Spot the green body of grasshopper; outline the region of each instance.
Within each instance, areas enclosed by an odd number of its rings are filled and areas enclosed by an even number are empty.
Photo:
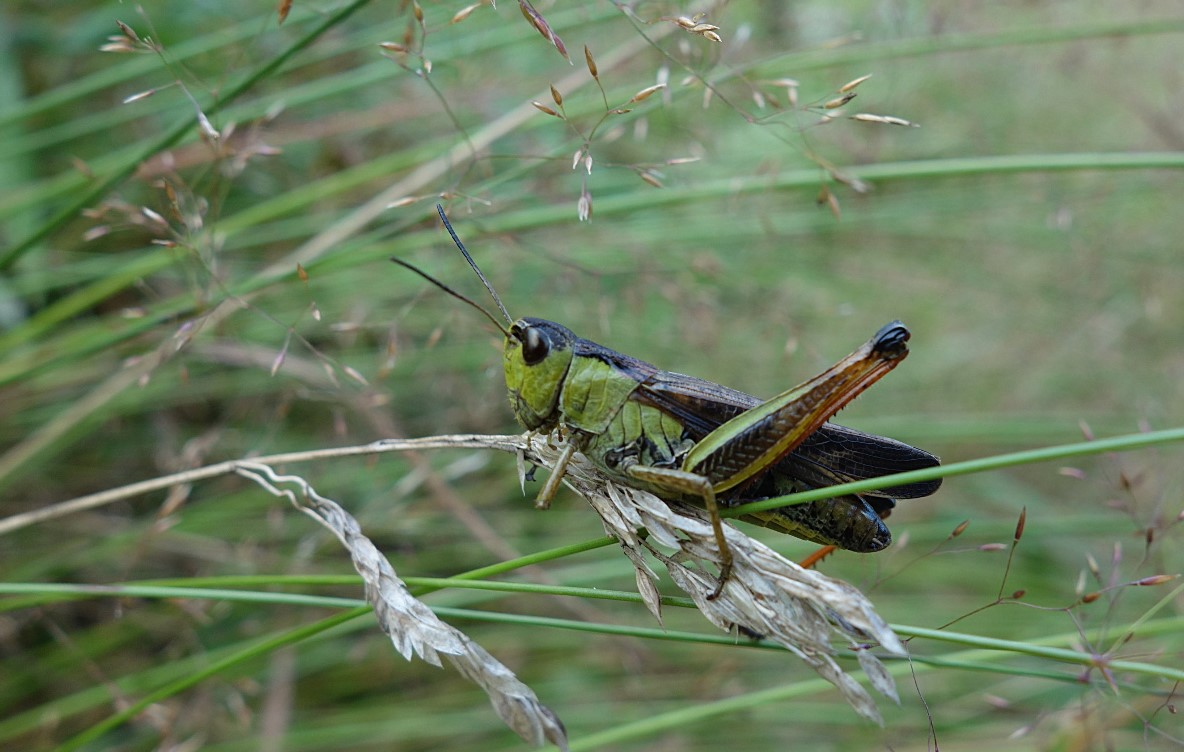
[[[504,371],[514,415],[526,429],[543,432],[561,428],[568,441],[539,498],[539,506],[546,506],[556,491],[571,455],[578,451],[619,482],[652,492],[663,499],[701,501],[709,511],[720,551],[720,579],[713,598],[724,588],[732,558],[723,536],[718,509],[807,489],[938,465],[936,456],[899,442],[827,423],[830,417],[907,356],[908,330],[897,321],[885,326],[863,346],[821,374],[788,391],[765,401],[711,382],[663,370],[580,337],[563,326],[544,319],[522,317],[505,328]],[[875,552],[888,546],[892,536],[883,521],[897,498],[921,497],[937,491],[940,480],[895,487],[889,492],[850,495],[748,515],[742,519],[808,540],[860,552]],[[456,244],[485,283],[509,323],[510,317],[454,233]],[[438,286],[475,306],[471,301],[424,274]]]

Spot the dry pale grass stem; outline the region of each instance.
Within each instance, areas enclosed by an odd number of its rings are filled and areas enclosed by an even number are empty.
[[[427,605],[412,596],[387,559],[362,532],[356,520],[337,503],[320,495],[302,477],[276,474],[269,466],[246,461],[236,464],[238,474],[255,482],[272,494],[287,499],[297,508],[333,532],[349,552],[355,568],[364,580],[366,599],[372,606],[381,629],[389,636],[396,650],[407,660],[414,654],[433,665],[441,667],[441,655],[466,678],[481,687],[506,725],[528,742],[538,746],[551,742],[563,750],[567,750],[567,737],[562,723],[513,672],[463,633],[440,620]]]

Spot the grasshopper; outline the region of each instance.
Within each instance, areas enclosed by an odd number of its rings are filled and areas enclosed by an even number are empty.
[[[514,415],[526,429],[546,434],[559,428],[568,439],[535,504],[545,509],[557,491],[572,455],[580,451],[614,481],[653,493],[664,500],[700,502],[708,511],[720,554],[718,583],[709,600],[720,596],[733,564],[723,532],[719,509],[800,491],[939,465],[938,457],[906,444],[827,422],[834,414],[907,357],[909,331],[899,320],[882,327],[870,340],[826,371],[766,401],[709,381],[664,370],[581,337],[560,324],[540,318],[513,319],[453,229],[441,205],[437,212],[458,248],[490,294],[504,318],[504,324],[483,307],[410,264],[393,258],[437,287],[482,312],[504,334],[504,374]],[[899,498],[917,498],[935,493],[941,479],[749,514],[738,518],[810,541],[858,552],[876,552],[889,546],[892,536],[884,521]]]

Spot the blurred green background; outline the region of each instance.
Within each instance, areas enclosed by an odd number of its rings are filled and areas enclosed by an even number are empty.
[[[545,316],[624,353],[763,396],[819,372],[896,317],[913,330],[911,358],[842,414],[839,422],[913,443],[952,461],[1184,424],[1183,14],[1179,2],[923,2],[535,3],[568,50],[571,64],[506,0],[450,24],[463,2],[397,3],[296,4],[281,27],[274,6],[223,2],[13,3],[0,7],[0,510],[4,517],[220,460],[365,443],[382,437],[515,432],[500,373],[500,341],[486,320],[385,259],[398,254],[484,302],[483,291],[432,216],[438,199],[514,316]],[[457,590],[430,595],[430,604],[512,615],[508,623],[448,617],[509,666],[565,721],[575,748],[671,750],[758,749],[1168,749],[1184,740],[1172,670],[1184,664],[1179,583],[1137,588],[1124,583],[1181,571],[1182,448],[1169,446],[952,478],[935,497],[902,503],[890,521],[898,544],[878,555],[835,554],[822,568],[863,588],[890,622],[1036,645],[1047,644],[1161,667],[1159,674],[1101,670],[921,638],[909,650],[952,663],[899,674],[900,706],[883,699],[884,729],[865,723],[790,654],[750,648],[595,633],[599,625],[657,626],[638,603]],[[351,568],[337,541],[283,503],[236,477],[218,477],[5,531],[0,550],[7,596],[0,614],[0,745],[45,750],[74,740],[88,749],[523,749],[476,689],[453,671],[401,660],[368,616],[282,649],[251,646],[341,612],[306,600],[263,602],[262,591],[359,598]],[[546,514],[520,493],[513,457],[456,451],[287,465],[352,512],[404,576],[443,576],[602,535],[597,517],[566,490]],[[611,547],[552,561],[513,579],[632,591],[632,567]],[[173,586],[241,587],[246,599],[62,595],[39,583],[117,584],[163,579]],[[152,706],[90,741],[76,737],[147,696]],[[667,628],[716,635],[694,610],[668,607]],[[682,30],[670,19],[703,11],[723,43]],[[807,555],[807,543],[744,526],[791,558]],[[843,83],[870,74],[847,106],[825,110]],[[854,121],[857,112],[906,118],[920,128]],[[592,634],[543,625],[538,616],[588,622]],[[1006,576],[1013,529],[1023,507],[1028,523]],[[561,92],[565,119],[530,106],[557,108],[548,86]],[[753,693],[780,688],[795,696],[766,703]],[[168,685],[207,669],[213,675],[174,691]],[[585,45],[596,60],[603,95],[584,62]],[[633,104],[630,97],[660,81],[669,86]],[[578,220],[580,195],[591,197],[591,221]],[[741,709],[715,712],[711,703],[728,697]]]

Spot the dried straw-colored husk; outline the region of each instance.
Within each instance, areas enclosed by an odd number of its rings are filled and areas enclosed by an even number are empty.
[[[415,655],[435,666],[441,666],[441,656],[454,666],[462,675],[482,688],[506,725],[531,744],[541,746],[549,741],[562,750],[568,750],[566,732],[557,715],[539,701],[535,693],[507,668],[465,634],[440,620],[427,605],[412,596],[389,562],[362,532],[356,520],[335,502],[320,495],[303,479],[297,476],[279,475],[265,465],[241,462],[237,471],[276,495],[287,498],[299,509],[332,531],[349,552],[355,568],[364,579],[366,600],[372,605],[379,624],[399,653],[408,660]]]
[[[690,596],[707,619],[725,632],[742,628],[784,646],[833,684],[860,715],[881,724],[877,706],[861,685],[837,666],[830,637],[837,632],[856,650],[860,663],[874,688],[898,703],[894,682],[877,657],[868,648],[874,644],[889,654],[905,655],[904,645],[875,610],[873,605],[856,587],[811,569],[804,569],[731,525],[724,525],[725,536],[734,559],[730,577],[718,599],[708,600],[717,580],[703,565],[718,565],[718,552],[707,512],[691,505],[666,502],[645,491],[616,485],[579,453],[567,466],[565,483],[590,502],[636,568],[636,578],[645,603],[658,621],[661,617],[655,574],[646,562],[645,551],[663,563],[675,584]],[[523,451],[528,461],[550,467],[562,446],[557,440],[534,438]],[[649,533],[645,538],[637,533],[641,528]]]

